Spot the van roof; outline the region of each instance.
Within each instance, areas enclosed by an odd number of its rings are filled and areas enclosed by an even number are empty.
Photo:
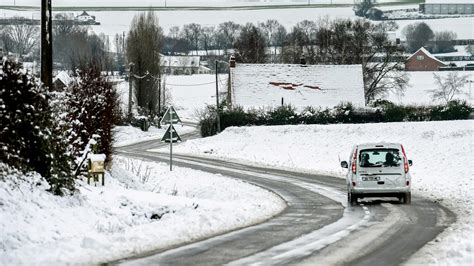
[[[401,146],[401,144],[399,143],[391,143],[383,142],[380,142],[376,143],[365,143],[359,144],[356,146],[360,149],[364,149],[381,148],[395,148],[399,149]]]

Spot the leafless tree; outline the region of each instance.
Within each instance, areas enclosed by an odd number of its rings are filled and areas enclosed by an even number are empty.
[[[251,23],[247,23],[242,29],[239,36],[234,45],[236,55],[236,59],[240,62],[247,63],[265,63],[267,58],[266,50],[267,46],[266,39],[263,32],[261,30]]]
[[[188,40],[189,40],[197,54],[199,47],[199,43],[201,36],[202,32],[202,28],[200,24],[193,23],[189,24],[183,25],[182,36]]]
[[[433,74],[434,79],[437,87],[437,89],[431,90],[432,97],[434,100],[438,100],[443,101],[447,103],[452,100],[455,96],[460,94],[463,87],[467,84],[469,75],[460,75],[459,72],[449,72],[447,76],[443,78],[438,74]]]
[[[231,21],[220,23],[217,30],[218,34],[218,38],[221,42],[224,50],[224,53],[226,54],[228,53],[228,49],[233,47],[233,45],[238,37],[240,33],[240,31],[242,27],[240,25]]]
[[[33,25],[20,22],[21,18],[17,17],[11,19],[12,23],[4,27],[3,34],[5,35],[4,42],[6,42],[7,50],[11,52],[15,53],[22,57],[31,53],[34,48],[38,46],[39,37],[39,33],[40,29],[37,25]]]
[[[200,37],[200,40],[201,46],[206,52],[206,56],[210,55],[209,54],[208,52],[210,48],[214,46],[215,28],[210,26],[208,27],[203,27],[202,30]]]
[[[457,38],[457,34],[455,32],[451,31],[441,31],[439,32],[435,32],[434,36],[433,41],[434,42],[432,47],[434,53],[446,53],[454,51],[454,45],[453,41]]]

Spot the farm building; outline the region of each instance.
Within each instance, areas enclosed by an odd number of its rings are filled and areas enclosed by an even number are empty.
[[[160,55],[160,64],[163,68],[165,73],[173,75],[181,75],[202,74],[209,74],[213,72],[209,69],[201,64],[200,56],[170,56]]]
[[[448,65],[447,64],[438,59],[434,56],[427,50],[423,46],[406,60],[405,65],[405,71],[438,71],[440,67],[444,67]]]
[[[465,14],[474,14],[474,4],[473,0],[426,0],[424,4],[420,4],[420,12],[427,14],[444,14],[442,15],[451,14],[456,14],[460,15]]]
[[[76,17],[75,19],[80,22],[86,22],[95,21],[95,16],[93,16],[89,15],[86,11],[83,11],[83,13],[77,16]]]
[[[309,106],[318,107],[333,107],[343,102],[350,102],[355,106],[365,106],[364,93],[363,74],[361,65],[316,65],[294,64],[241,64],[231,61],[230,66],[230,100],[233,106],[241,106],[245,108],[275,107],[283,104],[290,104],[295,107],[300,111]]]

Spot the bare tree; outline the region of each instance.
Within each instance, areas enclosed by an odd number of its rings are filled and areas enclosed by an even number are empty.
[[[446,53],[455,51],[454,48],[454,43],[453,41],[457,38],[457,34],[455,32],[451,31],[442,31],[438,32],[435,32],[433,40],[433,52],[436,53]]]
[[[234,45],[237,60],[244,63],[265,63],[267,57],[266,50],[267,46],[266,39],[263,32],[261,30],[251,23],[247,23],[242,29],[240,34]]]
[[[283,27],[282,26],[278,21],[273,19],[269,19],[264,23],[259,23],[259,28],[264,32],[267,39],[267,42],[271,49],[272,47],[273,49],[273,54],[272,58],[276,58],[277,50],[277,42],[281,41],[281,31]],[[285,36],[286,34],[286,29],[285,31]]]
[[[16,17],[11,20],[12,24],[5,26],[3,32],[6,36],[4,41],[7,40],[7,49],[12,52],[17,54],[21,57],[30,54],[33,50],[38,44],[40,28],[36,25],[27,24],[20,22],[21,18]]]
[[[149,11],[137,15],[133,18],[131,27],[127,39],[127,46],[126,46],[128,62],[133,64],[133,71],[132,75],[136,75],[134,79],[135,90],[135,94],[138,106],[147,112],[153,118],[157,113],[161,107],[159,85],[158,81],[160,74],[160,55],[163,39],[163,35],[162,30],[158,23],[158,19],[154,12]]]
[[[210,48],[214,46],[215,28],[213,27],[203,27],[202,30],[200,37],[200,40],[201,46],[206,52],[206,56],[210,55],[209,54],[208,52]]]
[[[461,94],[461,89],[467,84],[469,75],[459,75],[459,72],[449,72],[447,76],[444,78],[437,74],[433,74],[433,77],[436,83],[437,89],[431,90],[432,98],[435,100],[440,100],[446,102],[452,101],[455,96]]]
[[[225,54],[227,54],[229,48],[232,48],[234,44],[240,33],[240,31],[242,27],[238,24],[235,23],[231,21],[227,22],[226,22],[219,24],[217,31],[219,36],[218,38],[221,42],[223,46]]]
[[[191,44],[192,44],[195,51],[196,51],[196,55],[198,53],[200,37],[201,37],[202,31],[201,25],[194,23],[190,23],[192,24],[187,24],[183,26],[183,29],[182,34],[184,38],[188,39]]]
[[[409,52],[414,52],[420,48],[427,45],[430,40],[434,38],[434,34],[430,27],[424,22],[421,22],[408,25],[403,29],[403,33],[406,37],[407,43],[407,48]]]

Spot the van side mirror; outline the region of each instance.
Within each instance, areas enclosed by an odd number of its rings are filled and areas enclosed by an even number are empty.
[[[347,161],[342,161],[341,163],[341,167],[344,168],[348,168],[348,164]]]
[[[409,167],[410,166],[414,165],[413,164],[413,161],[412,160],[408,160]]]

